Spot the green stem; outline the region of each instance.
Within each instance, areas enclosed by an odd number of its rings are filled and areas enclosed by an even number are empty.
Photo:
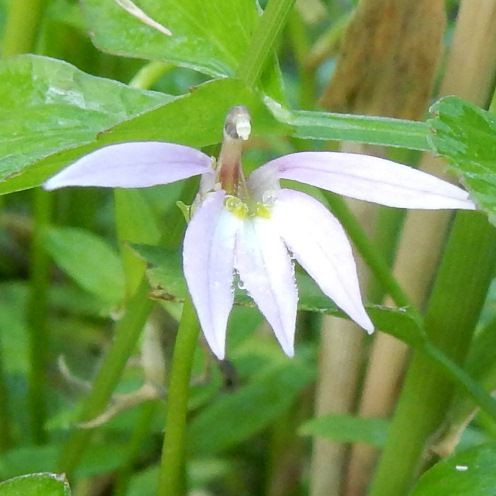
[[[183,496],[185,492],[184,468],[185,458],[185,436],[190,378],[200,327],[190,298],[185,301],[175,344],[169,381],[164,443],[162,453],[162,459],[159,477],[159,483],[158,496]]]
[[[150,88],[165,74],[175,67],[171,64],[159,61],[152,61],[143,66],[136,74],[130,82],[129,85],[135,88],[146,89]]]
[[[46,5],[46,0],[11,0],[10,3],[2,50],[2,56],[6,57],[33,51],[37,40],[43,12]]]
[[[51,203],[48,194],[40,190],[35,190],[33,198],[34,226],[31,250],[31,291],[27,310],[30,335],[30,371],[28,389],[28,405],[32,435],[34,442],[39,443],[45,439],[44,426],[46,415],[45,394],[46,372],[46,366],[49,342],[48,338],[46,317],[47,303],[47,292],[49,284],[49,259],[42,245],[42,232],[47,225],[51,215]],[[14,0],[10,2],[8,16],[2,46],[2,56],[6,57],[33,51],[36,43],[44,9],[46,5],[46,0]]]
[[[11,416],[9,412],[8,386],[4,372],[2,352],[2,348],[0,345],[0,454],[8,450],[11,444],[12,439],[11,432]]]
[[[106,406],[119,380],[130,355],[135,347],[141,331],[149,316],[154,303],[148,297],[149,286],[144,280],[130,300],[124,317],[115,326],[115,338],[110,349],[105,357],[101,367],[93,384],[92,390],[83,403],[79,417],[79,422],[85,422],[93,419],[99,415]],[[59,470],[68,473],[72,473],[79,461],[84,450],[90,439],[92,433],[91,429],[80,429],[75,431],[69,439],[61,454],[59,462]]]
[[[496,238],[494,229],[481,214],[463,212],[457,214],[427,309],[425,326],[430,342],[448,358],[459,364],[463,363],[493,274],[496,261]],[[388,442],[382,455],[372,487],[371,496],[402,496],[407,494],[422,462],[428,443],[443,421],[455,386],[439,366],[446,368],[446,360],[428,345],[423,352],[415,353],[407,375],[390,431]],[[484,405],[494,414],[494,405]]]
[[[252,37],[251,43],[243,60],[237,71],[237,77],[242,80],[250,87],[254,87],[259,79],[267,62],[270,55],[273,51],[277,40],[285,24],[294,4],[295,0],[269,0],[255,32]]]
[[[132,436],[126,444],[126,454],[125,459],[120,467],[118,472],[115,491],[115,496],[125,496],[128,492],[128,487],[129,481],[133,473],[133,465],[141,452],[146,441],[150,433],[150,427],[157,412],[159,404],[155,401],[151,401],[141,406],[141,412],[136,426],[134,427]]]
[[[453,360],[449,358],[437,347],[428,342],[420,350],[434,362],[445,375],[451,380],[453,384],[459,387],[461,392],[463,392],[477,404],[477,406],[496,421],[496,400],[470,375],[461,367],[456,364]]]
[[[47,320],[48,296],[50,272],[50,259],[43,246],[43,239],[44,233],[49,224],[52,213],[52,195],[40,189],[36,189],[33,193],[33,204],[34,226],[31,247],[31,284],[27,310],[28,326],[30,334],[30,367],[28,390],[29,413],[33,440],[37,443],[42,443],[46,438],[44,427],[46,416],[46,378],[49,349],[49,337]]]
[[[297,64],[299,84],[299,108],[310,110],[314,108],[316,103],[315,92],[316,86],[315,75],[315,71],[307,66],[306,62],[309,54],[309,44],[307,28],[300,14],[295,9],[289,19],[288,28],[288,32],[291,37],[293,50]]]

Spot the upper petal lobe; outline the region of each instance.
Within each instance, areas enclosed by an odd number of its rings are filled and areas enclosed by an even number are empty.
[[[107,146],[84,156],[45,182],[44,188],[50,190],[70,186],[88,186],[138,188],[170,183],[200,174],[212,173],[210,157],[193,148],[176,144],[157,142],[130,142]]]
[[[421,209],[474,209],[475,205],[469,198],[468,192],[436,177],[410,167],[381,158],[359,154],[335,152],[301,152],[283,156],[269,162],[259,169],[261,175],[265,169],[277,169],[280,178],[294,180],[316,186],[346,196],[394,207]]]

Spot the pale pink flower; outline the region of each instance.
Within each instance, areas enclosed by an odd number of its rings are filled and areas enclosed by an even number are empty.
[[[234,299],[233,283],[235,273],[273,329],[285,353],[291,357],[294,352],[294,339],[298,296],[294,273],[294,258],[304,268],[328,297],[354,321],[368,332],[373,332],[373,325],[363,306],[352,249],[344,231],[337,219],[319,202],[307,194],[280,187],[279,179],[288,179],[316,186],[346,196],[394,207],[424,209],[475,209],[466,191],[433,176],[398,163],[367,155],[332,152],[303,152],[286,155],[266,163],[244,180],[240,162],[241,142],[249,137],[250,129],[249,117],[244,107],[234,107],[226,120],[223,145],[218,164],[205,154],[188,146],[158,142],[134,142],[111,145],[86,155],[47,181],[44,186],[48,190],[70,186],[89,186],[137,188],[169,183],[202,174],[201,188],[185,236],[183,250],[184,273],[206,340],[218,359],[224,358],[227,323]]]

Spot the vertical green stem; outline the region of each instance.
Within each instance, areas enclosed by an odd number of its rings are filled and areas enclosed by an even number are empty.
[[[49,282],[49,259],[43,248],[41,239],[42,233],[49,222],[51,214],[51,202],[48,194],[40,190],[35,190],[33,198],[34,225],[31,249],[31,290],[28,306],[28,322],[30,334],[30,366],[28,402],[31,428],[33,440],[39,444],[45,439],[44,426],[46,415],[45,392],[47,355],[49,347],[46,317],[47,301],[47,293]],[[35,48],[46,0],[13,0],[10,2],[2,49],[3,58],[31,51]]]
[[[192,366],[200,328],[191,300],[189,298],[185,301],[176,339],[170,374],[165,432],[162,454],[162,461],[160,470],[158,496],[183,496],[185,492],[184,467],[185,459],[185,435],[189,388]]]
[[[52,195],[40,189],[36,189],[33,193],[33,210],[34,224],[31,247],[31,284],[27,310],[28,324],[30,335],[30,369],[28,391],[29,389],[29,410],[32,435],[35,443],[42,443],[45,439],[44,425],[46,417],[46,379],[49,348],[49,338],[47,318],[50,260],[43,246],[43,234],[50,222],[52,210]]]
[[[277,40],[287,20],[295,1],[296,0],[269,0],[262,17],[254,34],[246,55],[238,69],[237,76],[245,82],[250,87],[254,86],[259,79],[262,73],[266,63],[273,51]]]
[[[457,363],[462,363],[468,349],[496,264],[496,233],[482,214],[462,212],[457,214],[427,309],[425,324],[430,341],[446,355]],[[389,434],[389,439],[380,461],[372,487],[371,496],[402,496],[407,494],[421,465],[429,440],[442,423],[454,386],[442,370],[426,355],[420,352],[415,354],[409,369]]]

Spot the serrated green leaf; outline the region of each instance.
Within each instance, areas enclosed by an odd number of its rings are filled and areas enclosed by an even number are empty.
[[[480,108],[457,97],[446,97],[437,102],[431,109],[434,117],[427,122],[431,128],[431,142],[436,151],[450,162],[452,167],[461,178],[462,182],[470,192],[472,198],[482,210],[489,214],[489,219],[496,225],[496,116]]]
[[[389,420],[381,418],[373,418],[357,417],[349,415],[342,415],[332,414],[315,418],[303,424],[299,430],[299,434],[307,436],[316,436],[343,443],[355,443],[357,442],[369,444],[378,447],[383,447],[387,440],[389,425]]]
[[[496,457],[496,444],[488,444],[458,453],[438,463],[426,472],[419,480],[413,491],[411,496],[487,496],[496,494],[496,470],[494,469]]]
[[[187,445],[190,452],[196,455],[211,455],[225,450],[259,432],[269,425],[283,413],[293,402],[298,394],[313,378],[313,370],[294,359],[283,365],[276,367],[260,377],[255,377],[251,383],[234,392],[219,397],[193,419],[188,430],[188,438]]]
[[[47,157],[61,151],[77,147],[94,141],[99,133],[139,113],[171,100],[169,96],[153,92],[148,92],[131,88],[121,83],[91,76],[62,61],[33,55],[25,55],[4,60],[0,64],[0,91],[2,95],[2,105],[0,109],[0,181],[4,182],[11,178],[17,178],[26,168]]]
[[[31,474],[18,477],[0,483],[0,496],[70,496],[71,492],[64,474],[38,473],[40,474]]]
[[[63,227],[64,228],[51,228],[44,234],[44,245],[57,264],[83,288],[111,305],[117,305],[123,301],[125,287],[123,270],[119,256],[107,243],[97,236],[83,229]]]

